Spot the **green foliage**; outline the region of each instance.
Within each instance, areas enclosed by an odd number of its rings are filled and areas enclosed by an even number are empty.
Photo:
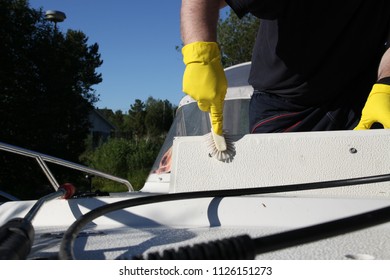
[[[134,104],[130,106],[129,114],[129,118],[127,119],[126,124],[134,134],[134,137],[138,139],[145,135],[145,129],[146,131],[145,124],[145,105],[140,99],[136,99]]]
[[[224,67],[226,67],[241,63],[246,62],[251,60],[252,52],[260,22],[259,19],[251,15],[247,15],[240,19],[236,16],[236,14],[230,10],[225,18],[221,18],[218,23],[217,29],[218,39],[222,54],[222,63]]]
[[[1,21],[0,38],[0,50],[3,60],[0,67],[0,140],[6,142],[75,161],[83,150],[82,143],[89,131],[88,115],[94,102],[98,99],[91,86],[101,82],[101,75],[94,72],[101,62],[97,44],[87,46],[87,36],[81,32],[69,30],[65,35],[54,29],[53,25],[46,21],[42,12],[28,8],[28,1],[8,0],[0,0],[0,17]]]
[[[172,105],[168,100],[156,100],[150,96],[146,101],[145,112],[146,112],[145,117],[145,124],[146,132],[149,137],[157,137],[165,134],[169,129],[172,123],[175,109]]]
[[[176,108],[167,100],[154,99],[150,97],[144,102],[137,98],[131,105],[127,115],[119,111],[114,112],[108,109],[100,109],[100,112],[118,128],[115,137],[110,139],[95,150],[91,148],[82,155],[82,160],[84,164],[119,177],[128,179],[136,189],[142,188],[149,174],[162,145],[166,135],[171,126]],[[108,191],[120,191],[123,186],[103,179],[95,178],[93,184],[96,189]]]
[[[158,138],[151,140],[142,139],[138,141],[118,138],[114,138],[108,140],[108,141],[89,154],[84,155],[84,160],[88,166],[119,177],[128,179],[132,184],[134,188],[138,189],[142,188],[149,173],[162,144],[162,139]],[[108,189],[112,192],[115,187],[117,191],[124,191],[117,184],[101,179],[97,178],[92,182],[95,188],[103,191]]]
[[[89,132],[90,125],[88,119],[88,115],[98,97],[92,87],[102,81],[101,75],[95,71],[102,64],[97,44],[88,45],[86,35],[80,31],[69,30],[64,34],[55,29],[52,23],[45,20],[43,12],[29,7],[28,1],[18,0],[0,0],[0,54],[1,58],[0,69],[0,141],[8,143],[77,162],[80,155],[84,149],[83,142]],[[12,176],[0,179],[1,187],[12,186],[16,188],[31,188],[48,182],[33,182],[34,172],[25,167],[19,160],[11,163],[17,171],[23,170],[23,176],[15,176],[15,181],[10,180]],[[0,154],[0,161],[2,165],[11,162]]]

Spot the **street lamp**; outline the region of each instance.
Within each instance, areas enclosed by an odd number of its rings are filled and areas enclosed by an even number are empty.
[[[45,14],[45,19],[50,21],[54,22],[55,28],[56,30],[57,28],[57,22],[63,22],[66,18],[66,14],[60,11],[52,10],[47,10]]]

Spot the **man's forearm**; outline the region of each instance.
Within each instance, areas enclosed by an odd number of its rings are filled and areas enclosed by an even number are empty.
[[[390,48],[389,48],[382,57],[378,71],[378,80],[379,80],[386,77],[390,77]]]
[[[225,5],[225,2],[220,0],[182,0],[181,13],[181,34],[184,45],[194,42],[198,41],[211,42],[215,42],[217,39],[217,24],[219,17],[219,9]]]

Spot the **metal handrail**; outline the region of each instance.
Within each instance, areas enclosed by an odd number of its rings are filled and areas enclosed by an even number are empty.
[[[129,181],[97,170],[78,164],[58,158],[26,149],[12,145],[0,142],[0,150],[1,150],[28,157],[35,158],[54,189],[57,191],[59,187],[58,183],[46,164],[48,162],[58,165],[66,167],[72,169],[84,172],[120,183],[126,185],[129,191],[134,191],[133,187]]]

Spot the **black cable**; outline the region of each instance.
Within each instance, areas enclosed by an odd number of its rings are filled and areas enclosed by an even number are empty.
[[[74,242],[79,232],[90,222],[99,217],[108,213],[126,208],[148,204],[178,200],[212,197],[226,197],[259,194],[265,194],[298,191],[330,188],[355,185],[368,184],[382,182],[390,180],[390,174],[385,174],[383,175],[378,175],[365,177],[337,180],[320,182],[286,185],[278,186],[237,189],[189,192],[183,193],[164,194],[137,198],[133,198],[105,205],[94,209],[78,218],[66,231],[62,239],[59,252],[59,259],[74,259],[74,254],[73,250]]]
[[[390,206],[384,208],[349,217],[336,220],[298,229],[253,239],[247,235],[241,236],[183,247],[176,249],[170,249],[162,252],[150,253],[144,259],[143,255],[133,258],[139,260],[145,259],[152,260],[177,260],[224,259],[253,259],[256,255],[305,244],[323,239],[332,237],[373,226],[390,221]],[[230,249],[231,253],[227,254],[224,252]],[[234,246],[239,243],[240,247]]]
[[[161,254],[158,252],[154,253],[150,253],[146,256],[148,260],[238,260],[236,259],[245,260],[254,259],[256,255],[254,241],[248,234],[240,236],[204,243],[196,244],[192,246],[186,246],[178,248],[177,250],[173,249],[164,250]],[[134,260],[144,260],[143,256],[136,256]]]
[[[0,260],[22,260],[26,258],[30,252],[34,240],[35,232],[32,224],[29,220],[22,218],[15,218],[7,222],[0,227]]]
[[[31,249],[34,239],[35,233],[32,221],[44,203],[59,197],[66,199],[70,198],[74,194],[75,190],[73,185],[66,183],[59,188],[56,192],[48,194],[37,201],[23,218],[15,218],[8,221],[0,227],[0,259],[3,260],[26,259]]]
[[[388,206],[383,208],[336,220],[302,228],[281,233],[260,238],[253,240],[256,248],[256,254],[260,254],[290,247],[320,240],[326,238],[328,238],[355,231],[385,223],[390,221],[390,206]]]

